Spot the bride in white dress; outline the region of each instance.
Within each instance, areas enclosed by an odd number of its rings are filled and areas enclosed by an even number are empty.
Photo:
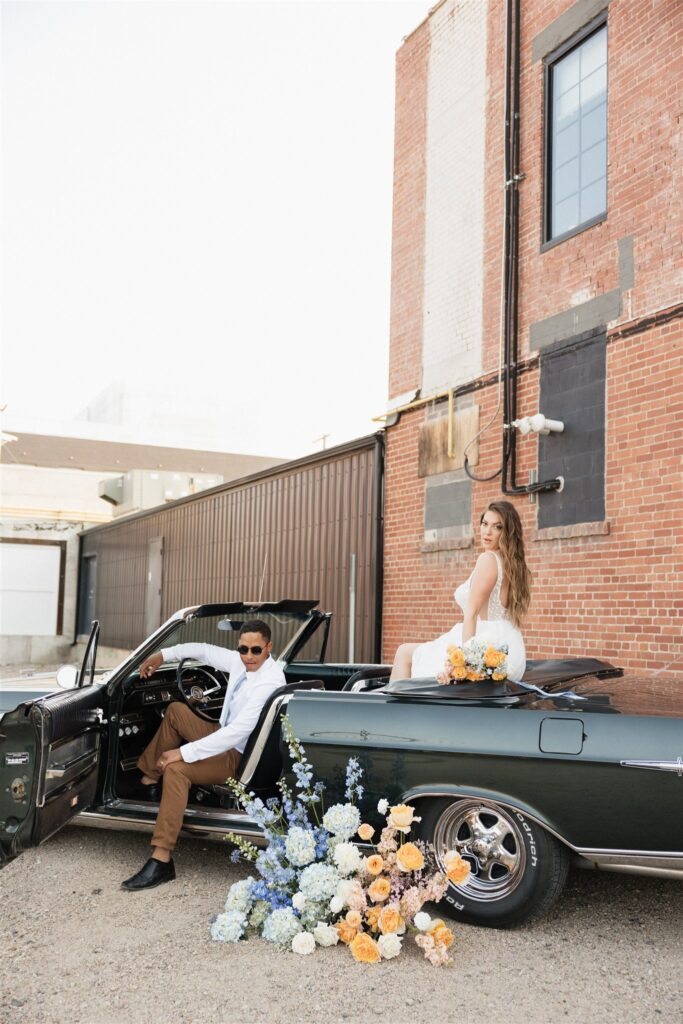
[[[481,542],[483,550],[470,577],[456,589],[454,597],[464,614],[463,621],[436,639],[420,644],[402,644],[397,651],[390,679],[438,677],[440,682],[448,681],[444,675],[448,646],[460,646],[475,635],[497,645],[503,643],[508,645],[508,678],[521,680],[526,666],[525,646],[520,626],[528,607],[530,574],[526,565],[521,521],[515,508],[509,501],[491,502],[480,519]]]

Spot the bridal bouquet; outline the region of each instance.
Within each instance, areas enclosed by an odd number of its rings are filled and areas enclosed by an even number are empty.
[[[233,779],[229,783],[242,807],[262,829],[269,843],[262,851],[232,832],[225,836],[237,847],[232,858],[251,861],[257,873],[230,886],[224,911],[211,920],[212,939],[231,943],[255,934],[279,946],[306,956],[317,948],[345,943],[358,962],[373,963],[399,955],[407,931],[415,932],[415,941],[431,964],[448,963],[454,935],[441,919],[432,919],[421,909],[426,902],[438,902],[445,893],[449,882],[461,883],[469,876],[469,865],[451,850],[445,856],[446,873],[437,868],[433,847],[419,840],[407,841],[413,822],[419,822],[411,805],[390,806],[382,799],[377,810],[387,818],[374,852],[364,858],[352,838],[368,843],[376,830],[363,821],[354,801],[362,797],[362,770],[356,758],[349,759],[346,771],[346,803],[334,805],[324,812],[322,783],[314,781],[311,767],[285,716],[282,729],[292,758],[296,795],[280,780],[280,799],[260,800]]]
[[[453,682],[490,680],[499,681],[507,679],[508,669],[507,660],[508,644],[494,644],[477,636],[470,638],[462,647],[452,646],[447,647],[448,657],[445,668],[445,673]]]

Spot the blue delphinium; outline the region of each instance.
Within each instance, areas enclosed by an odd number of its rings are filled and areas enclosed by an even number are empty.
[[[346,771],[346,786],[345,795],[347,800],[354,801],[362,796],[362,787],[359,787],[359,782],[362,776],[363,771],[357,759],[352,757],[348,760]]]

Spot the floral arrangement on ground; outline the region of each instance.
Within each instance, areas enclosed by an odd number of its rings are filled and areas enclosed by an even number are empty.
[[[507,654],[509,649],[507,644],[496,644],[482,638],[472,637],[461,646],[448,646],[447,651],[448,656],[445,668],[445,674],[452,682],[477,681],[487,680],[502,681],[506,679],[508,674]]]
[[[470,866],[453,850],[444,855],[445,872],[439,869],[431,844],[407,839],[414,823],[420,821],[411,805],[389,806],[387,799],[380,800],[377,810],[387,818],[372,853],[364,857],[352,840],[355,836],[368,845],[376,830],[362,820],[356,802],[363,796],[362,770],[356,758],[349,759],[346,770],[346,801],[324,809],[324,784],[314,781],[311,765],[286,716],[282,726],[292,760],[296,794],[281,780],[279,784],[280,797],[263,801],[233,779],[228,782],[242,807],[264,832],[269,843],[263,851],[231,832],[225,837],[236,846],[231,859],[250,861],[257,873],[230,886],[223,912],[211,919],[211,937],[218,942],[237,942],[252,934],[304,956],[320,948],[344,943],[358,963],[376,963],[400,955],[406,936],[412,935],[428,961],[439,966],[450,962],[454,935],[441,919],[433,919],[422,908],[427,902],[440,902],[450,882],[461,885],[469,876]]]

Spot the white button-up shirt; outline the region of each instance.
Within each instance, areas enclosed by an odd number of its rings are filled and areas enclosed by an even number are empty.
[[[268,698],[277,689],[286,683],[284,672],[270,656],[255,672],[247,672],[238,652],[214,645],[202,643],[185,643],[161,650],[164,663],[189,658],[229,673],[230,679],[220,717],[221,728],[204,738],[179,747],[183,761],[190,762],[201,760],[234,749],[242,752]]]

